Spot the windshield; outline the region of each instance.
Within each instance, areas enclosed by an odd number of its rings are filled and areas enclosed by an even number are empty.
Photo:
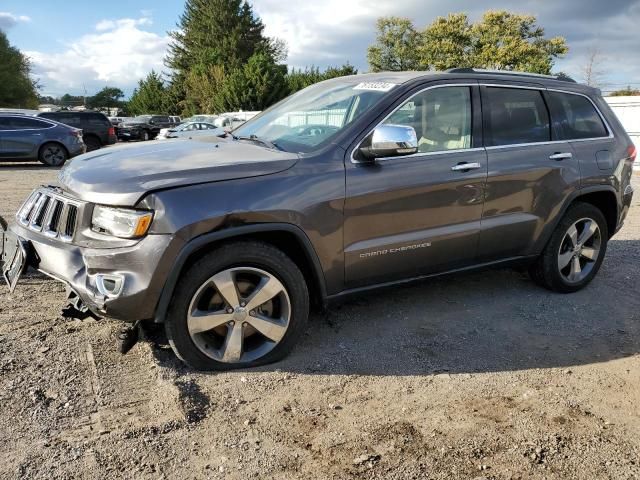
[[[368,110],[393,88],[394,84],[361,82],[357,77],[350,77],[321,83],[310,86],[294,94],[233,131],[234,137],[253,137],[273,144],[285,151],[304,153],[311,152],[323,146],[338,133]]]

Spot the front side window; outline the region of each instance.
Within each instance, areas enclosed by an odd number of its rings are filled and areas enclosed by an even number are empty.
[[[483,107],[488,110],[488,127],[485,133],[485,143],[489,146],[497,146],[551,141],[551,133],[549,115],[540,91],[532,89],[504,88],[496,87],[487,87],[483,99]]]
[[[382,82],[363,82],[356,76],[322,82],[306,88],[296,93],[240,126],[233,131],[234,136],[248,138],[253,136],[270,142],[282,150],[301,153],[308,153],[318,149],[325,145],[341,131],[379,102],[395,85]]]
[[[580,95],[571,94],[559,92],[548,92],[550,103],[553,110],[554,123],[560,127],[560,134],[564,140],[595,138],[604,137],[608,136],[608,132],[600,116],[591,102],[586,98]]]
[[[471,147],[471,128],[472,122],[470,88],[452,86],[428,89],[414,95],[384,121],[384,124],[400,125],[414,127],[418,140],[418,151],[426,153],[440,151],[466,149]]]

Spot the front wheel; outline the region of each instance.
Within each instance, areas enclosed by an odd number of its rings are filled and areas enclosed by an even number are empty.
[[[199,260],[182,275],[170,306],[165,327],[170,344],[179,358],[192,367],[201,370],[220,370],[250,367],[274,362],[287,355],[304,331],[309,314],[309,296],[304,277],[294,262],[281,251],[267,244],[249,241],[244,241],[222,246]]]
[[[149,132],[147,130],[143,130],[140,135],[141,142],[142,141],[148,141],[150,138]]]
[[[577,291],[585,287],[596,275],[602,263],[606,252],[608,237],[608,230],[606,220],[600,209],[590,204],[580,202],[571,206],[556,228],[548,244],[542,254],[530,270],[532,278],[539,284],[551,290],[562,293],[568,293]]]

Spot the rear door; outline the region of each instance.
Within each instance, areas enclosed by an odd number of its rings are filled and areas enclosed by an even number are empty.
[[[546,94],[547,102],[550,108],[554,122],[560,138],[569,141],[572,147],[574,156],[580,162],[580,166],[583,185],[591,180],[595,183],[601,182],[602,177],[611,173],[622,155],[616,151],[616,145],[613,134],[594,104],[587,96],[573,92],[550,90]]]
[[[360,164],[353,160],[346,165],[346,189],[344,235],[345,253],[345,272],[347,287],[352,288],[397,279],[408,278],[469,265],[475,262],[487,168],[486,153],[481,146],[479,93],[476,85],[455,84],[428,87],[408,95],[383,123],[411,126],[415,129],[419,143],[419,152],[412,155],[378,159],[374,164]]]
[[[484,124],[484,136],[488,159],[488,172],[487,185],[478,253],[480,261],[490,261],[532,254],[539,248],[538,241],[549,221],[558,214],[569,194],[580,186],[579,164],[568,141],[560,139],[552,127],[549,110],[543,94],[544,88],[504,85],[481,86]]]

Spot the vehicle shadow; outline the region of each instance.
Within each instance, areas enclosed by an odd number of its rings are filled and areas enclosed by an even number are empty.
[[[556,294],[536,286],[525,274],[511,270],[492,270],[444,277],[366,295],[333,309],[326,315],[314,315],[306,335],[290,355],[282,361],[252,371],[282,371],[312,374],[419,375],[509,371],[542,368],[562,368],[608,361],[640,353],[640,298],[636,287],[640,284],[640,240],[612,240],[600,273],[587,289],[568,295]],[[161,340],[157,338],[158,348],[154,349],[161,363],[184,370]]]
[[[17,171],[23,172],[26,171],[53,171],[58,170],[62,167],[55,167],[47,166],[39,162],[34,161],[32,162],[26,162],[22,160],[6,160],[2,159],[4,160],[0,160],[0,172]]]

